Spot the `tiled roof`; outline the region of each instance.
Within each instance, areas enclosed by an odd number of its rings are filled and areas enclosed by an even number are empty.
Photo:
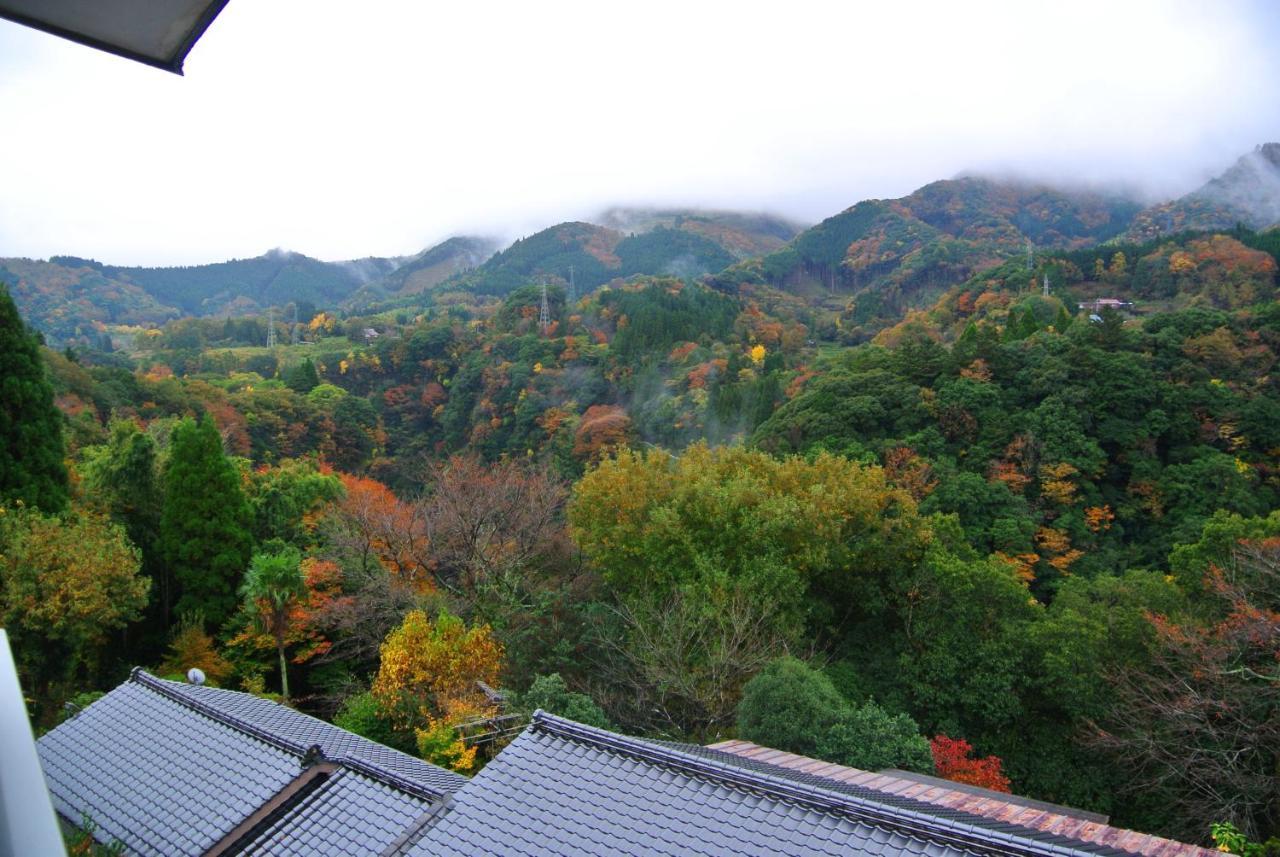
[[[166,682],[136,669],[129,680],[41,738],[36,744],[56,811],[73,824],[88,812],[102,842],[121,841],[131,853],[150,855],[199,854],[232,838],[245,853],[298,854],[377,853],[396,841],[404,829],[467,780],[289,709],[248,695]]]
[[[844,791],[879,794],[888,800],[907,799],[932,805],[946,811],[960,811],[1056,835],[1074,841],[1082,847],[1101,846],[1129,855],[1149,857],[1220,857],[1218,852],[1198,846],[1108,825],[1104,817],[1004,795],[983,789],[970,788],[896,771],[870,772],[780,751],[743,741],[733,740],[710,745],[702,750],[704,754],[750,766],[752,770],[772,770],[779,775]]]
[[[879,801],[768,774],[661,743],[629,738],[538,712],[530,726],[452,798],[404,853],[412,855],[802,855],[927,855],[945,857],[973,854],[1075,855],[1119,853],[1095,846],[1078,848],[1050,834],[905,801]]]
[[[142,680],[162,684],[165,689],[198,705],[208,706],[216,711],[305,747],[318,744],[329,760],[359,760],[443,794],[455,791],[467,782],[465,777],[363,737],[278,703],[246,693],[162,680],[141,672]]]

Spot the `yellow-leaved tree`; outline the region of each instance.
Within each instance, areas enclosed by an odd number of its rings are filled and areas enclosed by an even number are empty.
[[[467,627],[463,620],[443,611],[432,620],[422,610],[409,611],[401,625],[391,632],[382,645],[380,667],[370,692],[395,730],[414,734],[420,755],[428,761],[463,773],[474,766],[476,748],[467,746],[457,732],[458,724],[494,715],[492,707],[475,682],[497,686],[504,652],[488,625]]]

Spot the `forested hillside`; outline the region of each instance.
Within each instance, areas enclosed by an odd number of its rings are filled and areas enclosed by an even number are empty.
[[[908,309],[928,304],[940,291],[1000,261],[1027,252],[1028,247],[1071,248],[1096,244],[1121,233],[1141,206],[1123,197],[1083,191],[1066,192],[1043,186],[973,177],[932,183],[899,200],[866,200],[802,233],[783,249],[762,258],[739,264],[714,278],[717,287],[730,288],[763,284],[814,299],[832,298],[848,303],[852,328],[872,333]]]
[[[1244,155],[1229,169],[1200,188],[1176,200],[1152,206],[1137,215],[1127,233],[1129,240],[1142,241],[1166,234],[1190,230],[1227,230],[1239,225],[1259,231],[1280,224],[1280,143],[1267,143]]]
[[[171,676],[198,665],[214,684],[275,696],[355,731],[461,771],[475,771],[494,752],[462,734],[497,711],[475,680],[502,687],[516,716],[538,707],[634,734],[705,743],[733,736],[858,767],[916,770],[1109,814],[1113,823],[1205,842],[1220,821],[1259,841],[1280,833],[1280,685],[1275,678],[1280,622],[1280,390],[1270,376],[1280,356],[1279,233],[1238,227],[1122,242],[1137,205],[1111,197],[967,179],[933,184],[902,200],[864,202],[754,257],[772,226],[657,212],[611,215],[613,227],[560,223],[472,267],[416,288],[412,276],[455,257],[425,255],[361,306],[301,305],[296,326],[286,314],[138,321],[128,343],[86,338],[71,348],[40,347],[5,292],[0,299],[7,408],[0,476],[0,617],[13,642],[36,721],[46,727],[141,664]],[[726,237],[750,225],[756,244]]]

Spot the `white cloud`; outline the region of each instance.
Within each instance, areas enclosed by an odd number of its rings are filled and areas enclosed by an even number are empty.
[[[190,56],[182,79],[2,22],[0,34],[0,256],[74,253],[122,263],[191,263],[256,254],[277,244],[325,258],[406,253],[461,229],[520,234],[615,203],[664,202],[769,209],[815,220],[866,196],[903,195],[922,183],[969,169],[1002,169],[1086,181],[1133,180],[1164,194],[1185,190],[1256,143],[1280,136],[1274,36],[1266,6],[1247,3],[897,3],[791,2],[359,4],[281,0],[229,5]]]

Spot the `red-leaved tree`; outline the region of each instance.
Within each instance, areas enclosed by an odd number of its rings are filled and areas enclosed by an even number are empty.
[[[945,779],[1006,793],[1010,793],[1010,779],[1002,773],[1002,761],[994,755],[974,759],[972,746],[963,739],[953,739],[940,734],[929,742],[937,774]]]

